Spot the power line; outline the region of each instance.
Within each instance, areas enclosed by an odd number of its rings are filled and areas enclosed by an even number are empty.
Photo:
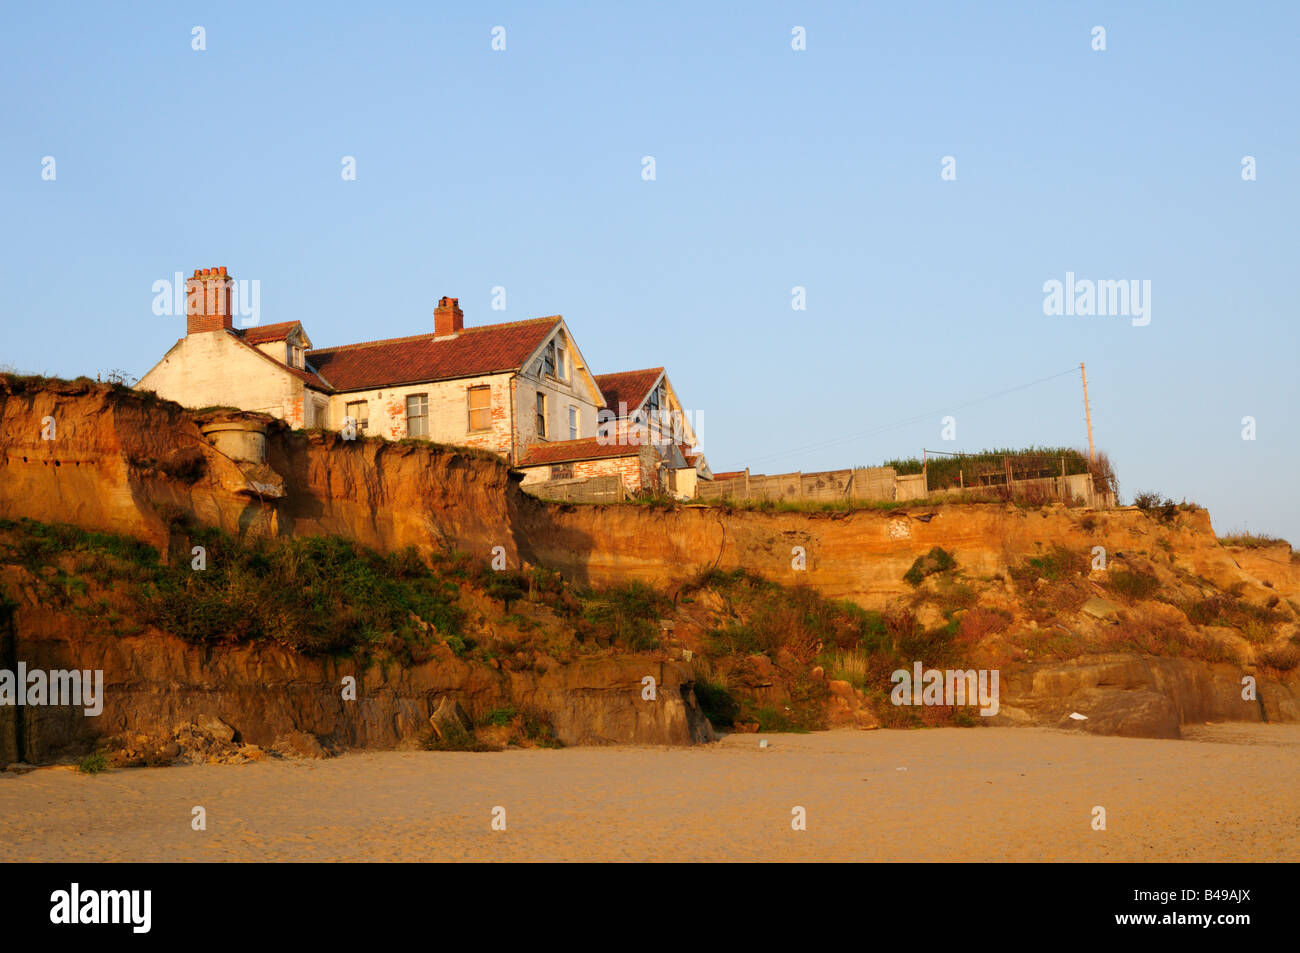
[[[851,442],[923,421],[948,411],[959,410],[1077,372],[1079,367],[1075,366],[1065,371],[1050,375],[1024,384],[1018,385],[959,404],[943,408],[853,434],[754,458],[751,462],[771,460]]]

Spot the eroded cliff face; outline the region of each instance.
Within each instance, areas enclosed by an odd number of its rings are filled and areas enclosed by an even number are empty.
[[[915,559],[937,545],[945,548],[970,573],[992,576],[1014,563],[1060,546],[1087,553],[1100,545],[1110,555],[1167,548],[1177,553],[1181,566],[1225,590],[1239,583],[1251,597],[1263,601],[1278,593],[1240,566],[1216,539],[1206,510],[1188,511],[1173,525],[1161,524],[1134,508],[1100,511],[1067,508],[1060,503],[1032,509],[998,504],[903,506],[892,512],[872,510],[826,513],[727,512],[704,506],[669,509],[530,504],[516,507],[519,549],[525,557],[563,571],[578,581],[599,586],[636,579],[659,586],[674,587],[708,569],[750,569],[780,583],[810,585],[827,596],[852,600],[867,608],[882,608],[893,598],[911,592],[903,577]],[[794,568],[801,550],[805,569]]]
[[[349,660],[308,657],[265,642],[205,650],[158,631],[131,637],[103,635],[92,625],[23,598],[15,611],[11,652],[32,670],[96,670],[104,672],[103,712],[88,719],[76,705],[0,709],[0,737],[9,739],[0,761],[44,761],[85,753],[106,737],[122,739],[122,748],[171,739],[181,726],[217,719],[235,731],[234,742],[269,749],[292,733],[307,733],[328,749],[414,747],[429,735],[431,717],[443,698],[453,699],[472,715],[507,709],[527,710],[543,718],[563,745],[622,743],[684,745],[710,740],[714,736],[692,693],[693,672],[681,662],[630,656],[584,660],[542,671],[505,671],[457,658],[442,645],[429,661],[403,666],[372,665]],[[656,699],[643,699],[643,678],[656,679]],[[354,697],[344,690],[348,678],[356,680]]]
[[[1088,552],[1099,545],[1112,554],[1163,547],[1177,553],[1180,564],[1223,590],[1241,584],[1250,599],[1300,595],[1300,573],[1282,552],[1229,550],[1219,545],[1204,509],[1182,514],[1175,524],[1163,524],[1132,508],[1107,511],[989,504],[900,507],[893,512],[800,513],[730,512],[714,507],[581,506],[543,503],[523,493],[504,462],[488,454],[411,442],[345,441],[334,434],[292,432],[277,422],[269,423],[266,463],[283,478],[283,498],[260,497],[247,473],[205,441],[193,414],[175,405],[94,384],[73,382],[0,395],[0,514],[131,534],[166,550],[176,539],[178,517],[253,536],[339,534],[384,551],[412,545],[425,551],[453,547],[487,559],[499,545],[511,567],[526,562],[558,569],[578,584],[605,585],[639,580],[670,589],[709,569],[748,568],[778,582],[809,585],[823,593],[876,609],[909,590],[902,577],[915,559],[936,545],[946,548],[971,573],[991,575],[1058,545]],[[41,439],[46,420],[55,421],[55,440]],[[1271,591],[1260,575],[1276,576]],[[804,569],[793,568],[801,552]]]
[[[266,465],[283,480],[283,497],[258,491],[260,473],[220,453],[202,434],[197,415],[168,402],[90,382],[55,383],[4,393],[5,379],[0,376],[0,516],[17,516],[133,535],[166,551],[177,543],[175,526],[188,520],[239,534],[264,535],[340,534],[385,551],[413,545],[426,550],[448,546],[484,552],[503,545],[508,559],[516,562],[513,508],[519,494],[509,492],[509,471],[495,458],[482,453],[376,440],[344,441],[332,434],[294,432],[267,417]]]
[[[714,507],[575,506],[542,503],[524,494],[505,464],[491,455],[412,442],[346,441],[333,434],[293,432],[268,419],[265,464],[259,469],[220,453],[202,434],[203,416],[138,393],[87,382],[33,384],[0,377],[0,518],[21,517],[131,535],[169,552],[189,552],[185,525],[213,526],[242,536],[342,535],[379,550],[465,551],[484,561],[501,552],[510,567],[536,565],[558,570],[577,585],[602,586],[640,580],[671,594],[706,570],[741,568],[879,610],[913,594],[902,578],[917,557],[940,545],[970,574],[996,581],[1014,564],[1059,548],[1160,564],[1158,572],[1268,606],[1295,622],[1289,599],[1300,598],[1300,576],[1289,552],[1231,551],[1218,544],[1205,511],[1189,511],[1164,524],[1134,509],[1105,511],[985,504],[829,513],[730,512]],[[306,732],[335,747],[410,745],[441,700],[450,697],[478,710],[516,703],[543,711],[566,743],[615,742],[686,744],[709,736],[694,696],[692,666],[666,658],[633,657],[578,661],[542,672],[502,672],[445,654],[409,667],[360,669],[263,645],[200,649],[158,632],[118,639],[78,626],[29,597],[14,609],[10,652],[36,666],[103,669],[111,687],[99,725],[41,723],[69,716],[52,709],[25,714],[22,746],[30,756],[45,757],[88,744],[89,732],[164,732],[199,715],[217,716],[252,744],[267,745],[286,732]],[[1263,678],[1269,703],[1244,704],[1236,667],[1125,656],[1028,666],[1007,682],[1008,718],[1070,726],[1064,708],[1086,703],[1106,714],[1085,729],[1169,734],[1169,725],[1203,718],[1298,719],[1292,684]],[[654,673],[667,704],[651,710],[639,704],[641,679]],[[850,690],[842,702],[844,724],[874,723]],[[352,706],[339,700],[343,676],[355,675],[362,691]]]

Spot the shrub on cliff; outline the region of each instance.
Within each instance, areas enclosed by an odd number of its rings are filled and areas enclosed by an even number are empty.
[[[925,578],[934,574],[948,571],[955,568],[956,562],[952,555],[942,548],[935,546],[928,553],[916,559],[909,570],[904,575],[904,580],[914,587],[919,587]]]
[[[598,643],[616,644],[634,651],[650,651],[660,646],[660,629],[658,620],[672,608],[672,602],[645,583],[633,582],[628,584],[584,593],[581,597],[582,620],[578,632],[582,639],[593,639]]]
[[[1259,657],[1261,664],[1282,673],[1288,672],[1300,666],[1300,649],[1293,645],[1286,645],[1270,649],[1262,653]]]
[[[430,568],[414,549],[384,555],[337,537],[245,541],[214,530],[191,530],[188,542],[206,549],[206,567],[194,569],[188,547],[172,565],[164,564],[154,548],[129,537],[25,520],[0,520],[0,559],[26,567],[44,597],[108,624],[111,631],[129,634],[146,622],[197,645],[268,638],[305,653],[366,650],[381,646],[408,660],[412,647],[444,640],[463,651],[461,636],[464,620],[455,583]]]
[[[1134,505],[1140,510],[1166,523],[1172,522],[1176,517],[1179,511],[1185,504],[1180,505],[1169,498],[1163,497],[1159,493],[1148,491],[1137,493],[1134,498]]]
[[[1027,559],[1008,569],[1012,579],[1023,586],[1032,587],[1039,578],[1054,582],[1077,575],[1087,570],[1089,563],[1087,557],[1080,553],[1058,546],[1048,553]]]
[[[298,651],[315,654],[385,646],[401,657],[405,645],[429,641],[426,626],[445,636],[459,636],[465,618],[456,603],[456,586],[434,574],[414,550],[383,555],[336,536],[274,541],[241,541],[213,529],[195,533],[191,541],[206,548],[207,569],[194,572],[188,562],[166,568],[147,595],[146,603],[152,623],[193,643],[236,642],[268,637]]]
[[[1107,584],[1111,590],[1128,600],[1134,602],[1148,598],[1159,589],[1160,585],[1158,578],[1150,573],[1134,572],[1123,570],[1113,570],[1108,575]]]

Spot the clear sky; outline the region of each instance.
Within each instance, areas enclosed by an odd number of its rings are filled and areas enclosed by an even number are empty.
[[[687,408],[702,414],[701,444],[715,470],[808,471],[876,463],[889,457],[1007,445],[1087,445],[1078,375],[1068,375],[988,401],[971,401],[1087,363],[1097,446],[1112,454],[1126,498],[1145,488],[1208,505],[1217,529],[1280,533],[1300,545],[1297,223],[1300,218],[1300,5],[1277,3],[752,3],[740,4],[21,4],[8,7],[0,36],[0,278],[5,308],[0,364],[68,377],[118,369],[142,375],[183,332],[183,318],[153,314],[153,282],[214,265],[261,284],[261,323],[301,319],[317,346],[431,331],[438,296],[458,295],[469,325],[562,313],[596,372],[665,365]],[[1150,281],[1149,324],[1121,316],[1044,315],[1045,282],[1090,279]],[[493,287],[506,288],[506,311],[491,310]],[[956,417],[956,440],[942,439],[942,416]],[[791,308],[794,287],[806,288],[806,311]],[[1241,439],[1244,416],[1255,418],[1256,440]],[[356,180],[342,178],[343,156],[355,157]],[[505,27],[505,50],[492,50],[494,26]],[[1243,156],[1254,156],[1256,179],[1243,180]],[[793,28],[804,27],[806,50],[792,50]],[[655,180],[643,179],[643,156],[655,157]],[[941,178],[945,155],[955,159],[956,179]],[[1094,50],[1093,27],[1105,27],[1105,50]],[[191,48],[200,25],[207,49]]]

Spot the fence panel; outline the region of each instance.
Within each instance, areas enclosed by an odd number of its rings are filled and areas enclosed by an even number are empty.
[[[617,475],[610,475],[569,480],[549,481],[523,485],[522,489],[531,495],[542,499],[564,502],[605,503],[622,502],[626,497],[623,479]]]

